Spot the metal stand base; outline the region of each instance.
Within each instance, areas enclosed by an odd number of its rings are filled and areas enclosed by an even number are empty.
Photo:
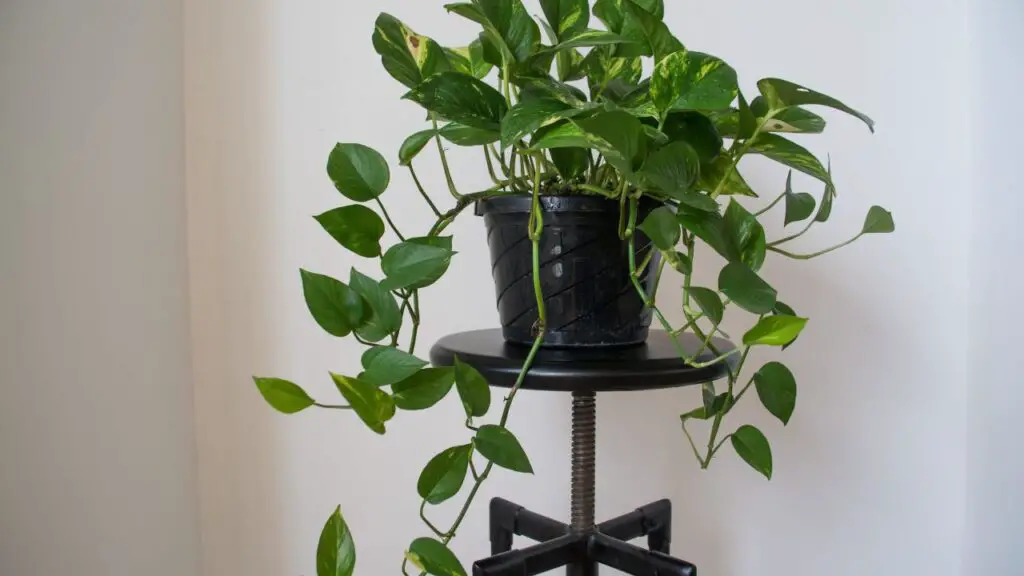
[[[596,402],[594,392],[574,392],[572,412],[572,458],[571,523],[567,525],[536,513],[501,498],[492,499],[490,507],[490,536],[492,556],[473,564],[473,576],[531,576],[565,566],[568,576],[597,576],[599,563],[636,576],[697,576],[694,564],[668,556],[671,537],[671,504],[669,500],[660,500],[642,507],[633,512],[596,525],[594,521],[595,495]],[[513,535],[525,536],[540,543],[522,549],[512,550]],[[632,545],[627,540],[647,536],[648,549]]]

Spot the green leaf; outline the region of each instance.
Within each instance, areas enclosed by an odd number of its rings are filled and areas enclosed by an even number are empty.
[[[390,179],[390,172],[386,161],[378,152],[364,145],[349,143],[338,143],[330,153],[327,165],[327,173],[338,191],[351,200],[358,202],[364,202],[375,199],[387,189]]]
[[[491,398],[489,385],[484,377],[473,367],[462,362],[456,356],[454,364],[455,381],[458,392],[468,417],[480,417],[485,416],[490,406]]]
[[[671,250],[678,243],[680,236],[680,226],[672,210],[665,206],[661,206],[651,211],[639,228],[653,243],[660,250]]]
[[[678,251],[674,251],[670,252],[664,252],[663,256],[671,267],[681,274],[687,276],[692,274],[692,260],[685,254]]]
[[[718,204],[708,196],[697,192],[693,189],[699,175],[699,157],[693,148],[685,142],[671,142],[648,156],[641,169],[638,173],[643,187],[647,189],[657,191],[699,210],[717,212]]]
[[[408,378],[428,364],[422,360],[395,347],[387,346],[376,350],[372,348],[365,352],[362,362],[365,371],[360,379],[375,386],[384,386],[394,384]]]
[[[533,469],[525,452],[517,439],[508,429],[494,425],[484,425],[479,428],[474,438],[474,444],[478,452],[484,457],[498,466],[517,472],[528,473],[533,473]]]
[[[747,139],[753,136],[756,131],[757,121],[756,116],[748,104],[746,98],[741,92],[737,91],[738,97],[737,126],[737,138]]]
[[[630,174],[639,161],[646,155],[646,147],[644,142],[642,125],[638,119],[626,112],[617,110],[602,113],[586,118],[572,120],[586,135],[587,139],[595,143],[595,147],[605,155],[606,160],[625,174]]]
[[[440,129],[439,134],[448,141],[460,146],[479,146],[488,144],[499,141],[500,135],[498,132],[465,126],[452,122]]]
[[[415,158],[437,133],[434,129],[429,129],[414,133],[408,137],[402,144],[399,151],[400,166],[409,166],[414,158]]]
[[[349,529],[340,512],[340,507],[337,507],[324,526],[319,539],[316,556],[317,560],[317,576],[352,576],[356,559],[356,552],[354,542]]]
[[[716,57],[701,53],[682,50],[668,55],[655,66],[651,81],[651,93],[654,103],[663,115],[670,109],[707,110],[727,109],[738,93],[736,72],[724,62]]]
[[[304,297],[308,308],[315,321],[329,334],[343,338],[361,326],[366,316],[366,311],[360,295],[341,282],[333,278],[304,270],[300,270],[302,280]]]
[[[299,412],[313,405],[314,401],[301,387],[289,381],[276,378],[270,378],[252,377],[264,400],[275,409],[286,414],[291,414]]]
[[[558,100],[575,108],[583,108],[586,104],[586,95],[580,90],[572,85],[557,81],[549,77],[533,77],[519,79],[521,90],[520,95],[522,101],[547,98]]]
[[[764,131],[815,134],[823,132],[827,123],[821,116],[800,107],[795,106],[778,110],[762,129]],[[769,113],[769,106],[763,96],[757,96],[750,105],[750,109],[757,118],[763,118]]]
[[[471,43],[466,47],[450,49],[445,50],[454,69],[465,74],[481,79],[485,77],[493,67],[492,63],[487,62],[484,56],[484,48],[482,40],[478,39]]]
[[[578,50],[572,49],[558,51],[556,55],[556,68],[559,80],[563,82],[579,80],[585,76],[585,71],[583,65],[584,58]]]
[[[708,288],[698,287],[690,287],[689,293],[706,317],[716,326],[722,322],[724,315],[724,306],[717,292]]]
[[[541,6],[544,14],[557,40],[570,38],[587,29],[590,17],[588,0],[541,0]]]
[[[772,473],[772,453],[768,441],[760,430],[750,425],[744,425],[737,429],[730,437],[732,445],[737,454],[750,466],[770,480]]]
[[[353,268],[350,273],[349,287],[363,298],[364,303],[369,309],[369,313],[362,323],[355,331],[364,340],[371,342],[377,342],[391,335],[400,328],[402,317],[398,306],[392,294],[382,288],[379,283]]]
[[[473,451],[472,443],[446,449],[432,458],[427,464],[420,474],[417,483],[417,493],[427,502],[434,505],[439,504],[455,496],[461,488],[467,475],[469,462]]]
[[[719,291],[743,309],[755,314],[766,314],[772,310],[776,301],[777,292],[744,263],[740,262],[730,262],[721,271],[719,277]]]
[[[787,177],[785,191],[785,210],[784,225],[804,220],[811,216],[814,210],[816,203],[815,199],[810,193],[793,193],[792,188],[792,171],[790,171]]]
[[[724,258],[730,262],[739,260],[740,256],[725,226],[722,216],[715,212],[697,212],[680,209],[677,216],[682,227],[694,234],[711,247]]]
[[[500,123],[507,110],[507,106],[503,96],[496,90],[482,81],[471,76],[455,72],[444,72],[430,77],[402,97],[416,102],[429,111],[463,125],[495,132],[500,131]]]
[[[753,378],[758,395],[765,408],[785,425],[789,422],[795,407],[797,391],[795,379],[790,370],[784,365],[778,362],[769,362],[759,369]]]
[[[352,252],[363,257],[372,258],[379,256],[381,252],[380,242],[385,230],[384,224],[380,217],[372,210],[362,205],[350,205],[331,210],[315,216],[316,221],[341,245]]]
[[[662,2],[638,2],[634,0],[621,0],[623,19],[621,30],[613,30],[628,38],[635,40],[636,44],[621,46],[617,55],[624,56],[653,56],[656,63],[671,54],[685,49],[681,42],[674,36],[656,12],[663,11]],[[653,14],[651,8],[656,9]]]
[[[381,13],[376,20],[372,41],[375,50],[381,57],[382,63],[391,76],[409,88],[414,88],[426,78],[434,74],[450,70],[451,66],[449,60],[441,47],[431,39],[417,34],[407,27],[400,21],[389,14]]]
[[[761,318],[756,325],[744,334],[743,341],[746,346],[762,345],[779,346],[785,346],[794,340],[804,328],[807,322],[806,318],[778,314]]]
[[[586,74],[592,99],[596,101],[598,97],[616,83],[628,86],[631,90],[636,88],[643,73],[641,59],[637,57],[624,57],[612,56],[611,46],[603,46],[592,49],[584,59],[581,65]]]
[[[862,230],[862,234],[881,233],[892,233],[895,229],[893,218],[890,212],[879,206],[872,206],[868,212]]]
[[[737,169],[727,170],[731,163],[727,155],[720,155],[711,162],[702,163],[700,179],[698,184],[701,190],[712,192],[716,190],[723,195],[740,195],[752,197],[758,197],[747,183]],[[726,182],[720,189],[719,185],[724,178]]]
[[[772,312],[775,314],[781,314],[793,316],[797,315],[795,311],[787,304],[779,300],[777,300]]]
[[[463,3],[445,5],[446,9],[482,25],[485,31],[498,46],[501,51],[506,53],[517,61],[525,61],[534,51],[540,40],[539,28],[526,11],[520,0],[474,0],[473,4]]]
[[[549,150],[553,164],[558,172],[564,180],[571,180],[584,174],[589,167],[590,159],[586,149],[582,148],[562,148]]]
[[[683,112],[670,112],[665,119],[662,130],[672,141],[683,141],[693,147],[702,163],[713,161],[721,153],[723,141],[711,119],[699,112],[685,111]]]
[[[358,416],[370,429],[379,434],[385,434],[385,428],[384,424],[394,416],[396,407],[394,401],[387,393],[373,385],[362,380],[331,373],[332,378],[339,391]]]
[[[758,81],[758,87],[771,109],[776,110],[793,106],[808,105],[821,105],[841,111],[856,117],[862,121],[874,132],[874,122],[868,116],[851,108],[834,98],[788,81],[775,78],[767,78]]]
[[[466,571],[452,551],[443,543],[433,538],[422,537],[413,541],[405,554],[407,559],[420,569],[433,576],[466,576]]]
[[[572,108],[562,101],[552,98],[538,98],[521,102],[512,108],[501,122],[501,142],[503,148],[508,148],[525,136],[544,126],[565,118],[579,114],[583,110]]]
[[[436,404],[446,396],[455,382],[455,376],[453,367],[439,367],[437,368],[425,368],[397,383],[392,385],[393,398],[398,408],[411,411],[427,409]]]
[[[732,200],[726,210],[723,221],[727,234],[736,250],[740,260],[756,272],[760,269],[764,261],[766,253],[766,235],[764,229],[755,216],[748,211],[736,200]]]
[[[834,185],[830,182],[826,183],[823,195],[816,214],[813,221],[824,223],[829,219],[831,213],[833,201],[835,196],[835,190]],[[831,171],[829,166],[828,172],[831,178]]]
[[[830,183],[830,177],[828,171],[815,156],[803,147],[781,136],[768,133],[760,133],[752,143],[750,152],[761,154],[775,161],[814,177],[826,183]]]
[[[709,417],[706,412],[705,408],[702,406],[680,415],[681,421],[684,425],[687,420],[693,419],[702,420],[707,420]]]
[[[634,42],[629,39],[613,33],[601,30],[584,30],[552,47],[541,51],[560,51],[574,48],[591,47],[630,43]]]
[[[440,244],[437,238],[413,238],[391,247],[382,257],[381,266],[387,278],[380,283],[384,289],[389,290],[423,288],[437,281],[447,269],[453,253],[451,249]],[[450,236],[447,240],[450,246]]]

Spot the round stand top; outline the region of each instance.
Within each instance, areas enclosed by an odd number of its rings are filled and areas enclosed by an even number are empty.
[[[649,390],[704,383],[723,377],[727,371],[725,362],[696,368],[684,363],[667,332],[651,330],[647,343],[632,346],[592,348],[541,348],[523,384],[522,389],[580,392]],[[492,386],[512,387],[529,352],[529,346],[506,343],[499,328],[452,334],[439,340],[430,351],[430,359],[435,366],[452,366],[456,357],[477,369]],[[701,347],[701,341],[691,333],[679,335],[678,342],[690,356]],[[712,344],[719,353],[725,353],[735,347],[724,339],[714,338]],[[706,349],[698,358],[698,362],[711,361],[716,355]],[[736,359],[734,354],[727,362],[733,363]]]

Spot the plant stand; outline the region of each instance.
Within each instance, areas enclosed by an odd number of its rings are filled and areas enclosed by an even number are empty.
[[[490,539],[492,556],[474,563],[473,576],[530,576],[566,566],[568,576],[597,576],[599,563],[636,576],[696,576],[695,565],[669,555],[671,535],[671,503],[667,499],[651,503],[622,516],[595,524],[596,442],[596,393],[607,391],[636,391],[704,383],[726,375],[725,363],[695,369],[682,361],[666,332],[652,331],[647,344],[616,348],[541,349],[521,388],[572,393],[572,437],[571,520],[568,525],[541,515],[498,497],[490,503]],[[503,341],[500,330],[480,330],[450,335],[440,340],[429,353],[433,364],[443,366],[453,365],[455,356],[479,370],[492,386],[512,387],[529,349]],[[685,334],[678,339],[691,356],[701,345],[693,335]],[[524,536],[539,543],[512,551],[512,535]],[[729,342],[715,338],[714,345],[720,352],[733,348]],[[646,535],[647,549],[627,543]],[[711,360],[713,355],[706,351],[699,360]]]

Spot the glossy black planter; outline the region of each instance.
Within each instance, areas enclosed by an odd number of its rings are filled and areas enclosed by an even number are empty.
[[[618,238],[619,206],[617,202],[595,196],[566,196],[562,197],[543,197],[544,224],[540,247],[540,280],[546,308],[548,329],[543,345],[547,347],[592,347],[632,345],[646,341],[651,315],[630,280],[627,242]],[[529,196],[507,196],[480,201],[475,212],[485,218],[499,313],[504,338],[512,343],[533,344],[537,312],[532,273],[532,247],[527,231],[531,200]],[[659,257],[656,253],[640,281],[646,291],[651,292]],[[649,240],[638,231],[635,245],[637,266],[651,248]],[[642,200],[638,217],[638,223],[658,204]]]

